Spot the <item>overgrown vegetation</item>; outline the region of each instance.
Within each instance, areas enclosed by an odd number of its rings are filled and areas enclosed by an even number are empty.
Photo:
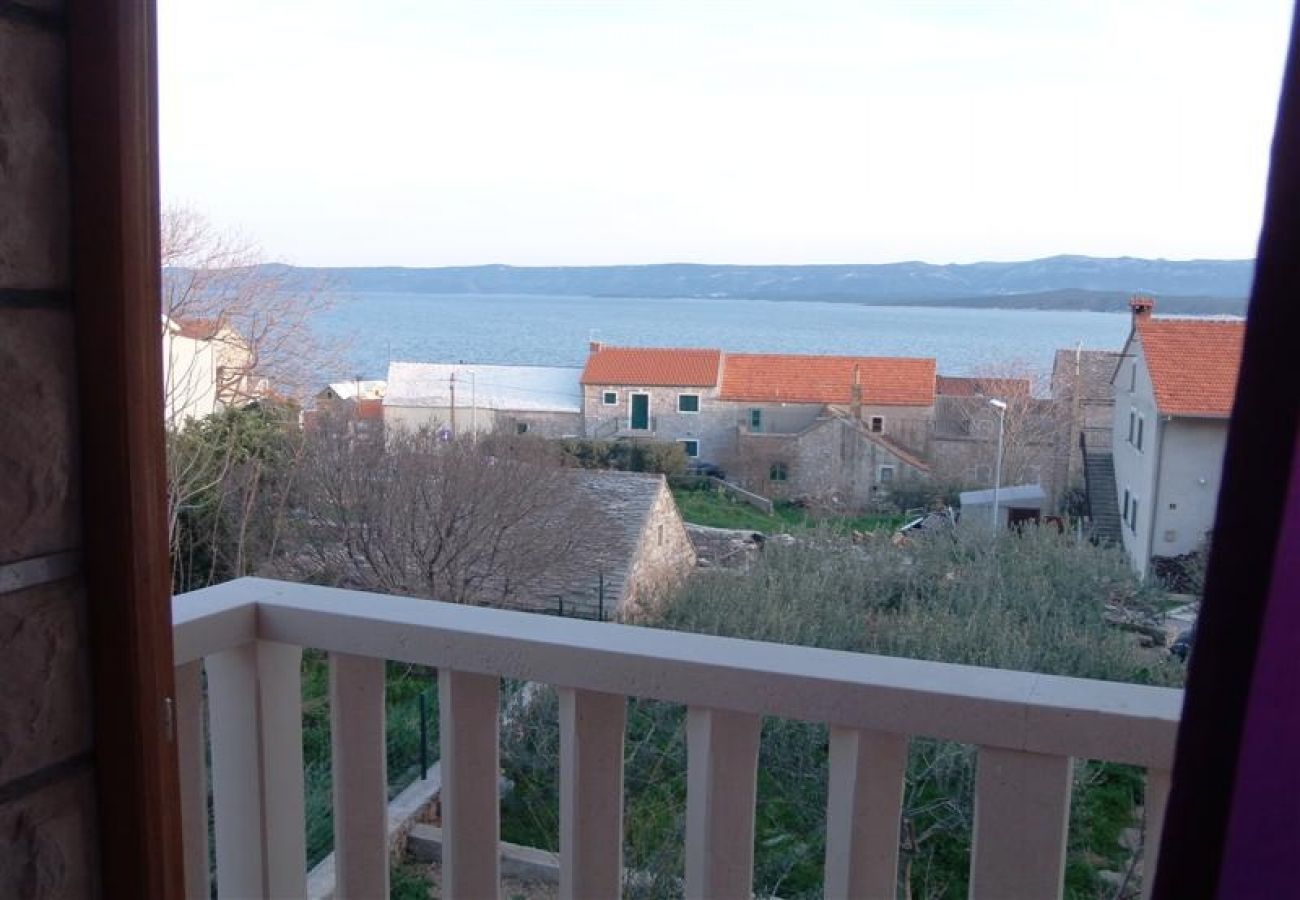
[[[901,548],[884,539],[858,545],[822,528],[792,546],[769,545],[751,577],[702,572],[661,612],[660,627],[836,649],[1156,685],[1180,685],[1182,673],[1178,665],[1103,622],[1104,602],[1154,608],[1159,595],[1136,582],[1120,552],[1077,543],[1049,529],[1030,529],[1018,536],[960,532],[917,537]],[[824,842],[827,736],[824,726],[768,719],[761,742],[755,865],[756,893],[790,898],[819,896]],[[685,797],[684,712],[680,706],[633,699],[630,703],[625,767],[626,865],[642,874],[635,893],[655,897],[680,895]],[[973,805],[974,748],[921,738],[911,743],[901,840],[904,897],[965,897]],[[1141,773],[1123,766],[1081,761],[1077,768],[1066,891],[1069,897],[1101,897],[1100,869],[1121,870],[1131,853],[1119,844],[1141,798]],[[554,848],[557,831],[555,701],[544,692],[514,717],[503,738],[503,763],[515,787],[503,811],[504,839]]]
[[[702,485],[674,486],[673,493],[684,520],[690,523],[713,527],[756,530],[764,533],[805,531],[823,527],[837,533],[862,532],[895,528],[903,522],[903,516],[894,513],[850,514],[822,513],[791,502],[777,501],[771,515],[704,482]]]
[[[610,440],[568,439],[559,443],[568,464],[583,468],[606,469],[674,475],[678,475],[686,471],[687,459],[683,446],[678,442],[638,440]]]

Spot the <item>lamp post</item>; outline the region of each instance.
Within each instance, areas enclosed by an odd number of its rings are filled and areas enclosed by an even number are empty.
[[[991,398],[987,403],[999,411],[998,430],[998,439],[993,492],[992,515],[992,522],[995,532],[999,526],[999,497],[1003,448],[1004,426],[1007,403],[1002,400]]]

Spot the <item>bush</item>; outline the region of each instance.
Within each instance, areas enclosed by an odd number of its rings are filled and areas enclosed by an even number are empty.
[[[561,442],[561,449],[570,464],[581,468],[606,469],[674,475],[682,474],[686,470],[687,460],[683,447],[680,443],[631,440],[606,441],[570,439]]]
[[[1141,650],[1131,636],[1109,627],[1102,616],[1106,602],[1154,607],[1159,596],[1134,578],[1122,553],[1030,526],[1018,537],[971,529],[914,538],[901,548],[885,539],[858,545],[823,528],[788,546],[770,542],[750,577],[701,572],[665,606],[659,624],[667,628],[785,643],[1108,680],[1165,685],[1180,685],[1183,672],[1174,662]],[[763,729],[757,790],[755,885],[759,897],[772,892],[788,898],[820,896],[827,774],[827,732],[825,726],[769,719]],[[678,705],[630,699],[625,766],[626,865],[645,875],[637,896],[680,895],[685,801],[684,710]],[[957,898],[966,896],[973,803],[974,747],[914,737],[908,765],[900,867],[915,896]],[[1082,761],[1077,767],[1066,895],[1097,896],[1098,868],[1122,866],[1129,852],[1117,843],[1141,799],[1141,773],[1128,767]],[[537,702],[524,712],[502,742],[503,765],[516,786],[503,827],[544,846],[554,846],[556,797],[553,772],[554,707]]]

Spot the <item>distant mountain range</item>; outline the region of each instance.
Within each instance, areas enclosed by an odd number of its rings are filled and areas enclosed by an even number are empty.
[[[1029,261],[937,265],[920,262],[856,265],[747,266],[743,265],[675,264],[574,267],[517,267],[502,265],[430,268],[297,268],[276,265],[280,276],[304,283],[323,281],[343,292],[401,292],[447,294],[516,294],[648,297],[749,298],[766,300],[844,302],[874,305],[920,305],[1052,309],[1123,310],[1132,293],[1155,295],[1159,312],[1196,314],[1243,313],[1253,274],[1253,260],[1164,260],[1057,256]]]

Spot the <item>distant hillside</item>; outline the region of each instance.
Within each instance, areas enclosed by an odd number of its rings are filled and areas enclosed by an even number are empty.
[[[917,262],[865,265],[749,266],[683,264],[581,267],[516,267],[501,265],[435,268],[380,268],[280,269],[291,278],[300,273],[304,281],[326,280],[343,291],[477,294],[521,294],[648,297],[737,297],[776,300],[809,300],[871,304],[921,304],[1070,309],[1122,309],[1132,292],[1150,293],[1165,301],[1164,311],[1241,312],[1254,275],[1252,260],[1199,260],[1185,261],[1059,256],[1039,260],[940,265]]]

